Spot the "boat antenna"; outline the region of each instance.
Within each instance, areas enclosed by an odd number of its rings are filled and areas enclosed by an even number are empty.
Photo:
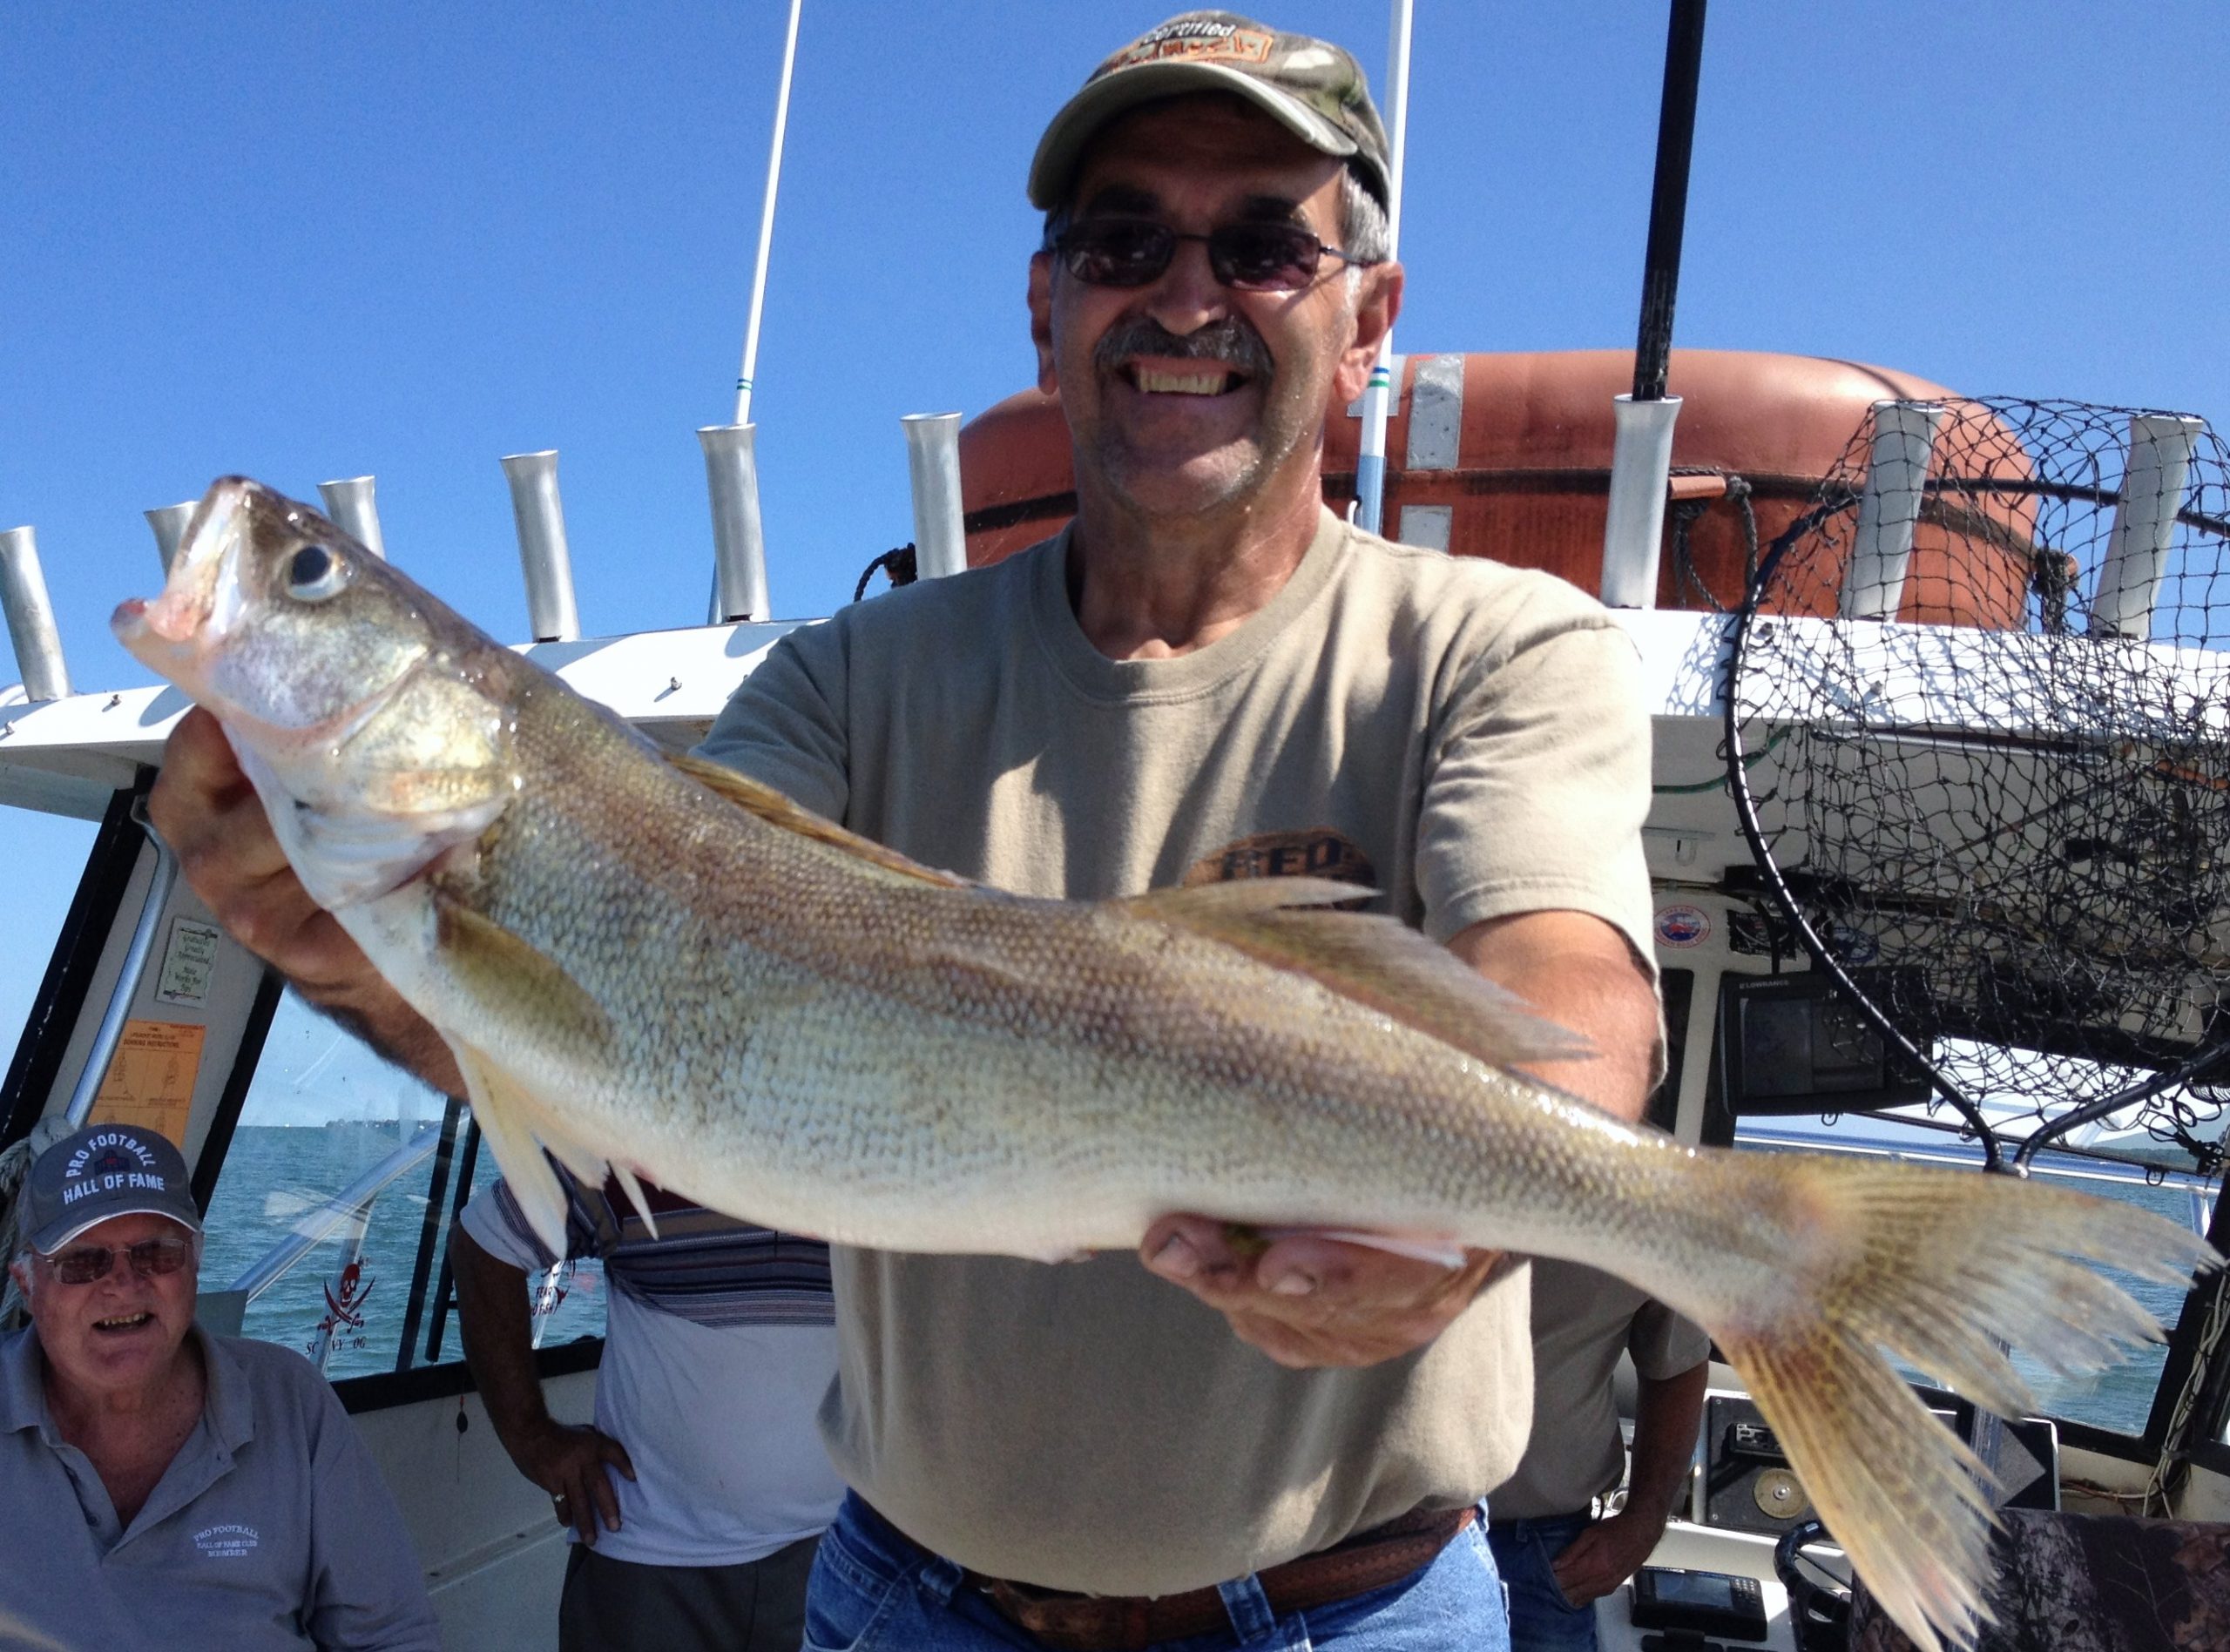
[[[1356,523],[1368,532],[1379,533],[1383,519],[1383,492],[1387,432],[1392,394],[1392,333],[1390,327],[1381,343],[1365,390],[1356,477]],[[1411,43],[1412,0],[1392,0],[1385,118],[1389,138],[1388,258],[1398,259],[1406,142],[1406,112]]]
[[[707,603],[707,625],[739,619],[764,620],[770,618],[751,405],[802,0],[791,0],[762,207],[762,213],[732,424],[701,428],[698,434],[706,468],[715,544],[715,566]]]
[[[802,0],[791,0],[753,281],[742,354],[737,383],[733,425],[748,425],[763,308],[764,296],[776,205]]]
[[[1605,521],[1600,597],[1609,607],[1646,609],[1654,606],[1672,440],[1681,398],[1666,394],[1681,250],[1706,14],[1706,0],[1672,0],[1670,14],[1632,390],[1614,401],[1615,436]]]

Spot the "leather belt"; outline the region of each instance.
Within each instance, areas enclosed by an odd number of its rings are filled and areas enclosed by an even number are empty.
[[[1001,1615],[1055,1652],[1141,1652],[1149,1646],[1230,1629],[1231,1621],[1217,1588],[1208,1587],[1166,1596],[1099,1596],[1044,1589],[972,1573],[963,1574],[963,1583],[979,1592]],[[1402,1580],[1425,1567],[1476,1518],[1476,1508],[1420,1511],[1359,1534],[1333,1547],[1260,1571],[1255,1575],[1272,1610],[1280,1616],[1348,1599]]]

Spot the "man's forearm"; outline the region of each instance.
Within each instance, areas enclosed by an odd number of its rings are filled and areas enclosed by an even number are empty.
[[[294,984],[303,1000],[389,1062],[444,1096],[467,1100],[466,1086],[449,1044],[434,1028],[393,992],[321,995],[316,988],[298,981]]]
[[[1639,1121],[1658,1075],[1659,1011],[1656,992],[1622,934],[1608,923],[1586,913],[1551,910],[1483,920],[1451,937],[1449,948],[1486,977],[1525,999],[1544,1017],[1589,1039],[1597,1053],[1587,1060],[1525,1063],[1524,1069],[1625,1120]]]
[[[1670,1379],[1640,1379],[1638,1388],[1627,1506],[1659,1519],[1671,1509],[1690,1475],[1708,1377],[1708,1361]]]
[[[521,1454],[521,1443],[535,1425],[548,1419],[548,1413],[534,1365],[526,1273],[488,1252],[460,1226],[452,1230],[449,1248],[466,1360],[496,1433],[516,1460]]]

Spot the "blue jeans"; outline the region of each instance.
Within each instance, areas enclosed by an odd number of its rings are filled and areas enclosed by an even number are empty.
[[[1551,1562],[1591,1521],[1588,1513],[1495,1522],[1487,1534],[1492,1554],[1508,1591],[1511,1645],[1515,1652],[1597,1652],[1598,1643],[1594,1603],[1573,1607],[1558,1586]]]
[[[821,1541],[808,1588],[803,1652],[1035,1652],[1041,1643],[962,1582],[962,1568],[914,1544],[855,1496],[848,1494]],[[1503,1592],[1479,1523],[1472,1524],[1416,1574],[1379,1589],[1304,1612],[1277,1617],[1252,1575],[1220,1586],[1232,1628],[1165,1645],[1193,1652],[1304,1652],[1335,1645],[1344,1652],[1510,1652]]]

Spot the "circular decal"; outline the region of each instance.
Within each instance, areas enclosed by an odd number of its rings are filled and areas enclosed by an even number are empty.
[[[1690,948],[1702,944],[1711,934],[1710,916],[1703,909],[1691,905],[1678,905],[1661,909],[1656,914],[1655,930],[1658,941],[1665,946],[1675,948]]]

